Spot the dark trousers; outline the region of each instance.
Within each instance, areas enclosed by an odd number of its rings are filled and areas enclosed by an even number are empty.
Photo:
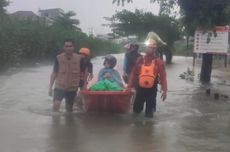
[[[55,88],[54,91],[54,99],[52,100],[56,101],[60,101],[60,103],[63,99],[64,97],[65,99],[65,103],[66,101],[65,107],[66,105],[66,111],[71,112],[72,112],[74,102],[76,94],[77,91],[67,91]]]
[[[151,88],[142,88],[138,86],[136,88],[136,97],[134,102],[133,109],[134,113],[141,113],[144,107],[144,103],[146,102],[145,115],[147,116],[151,116],[154,114],[152,113],[156,111],[156,105],[157,89],[157,84],[156,84]]]

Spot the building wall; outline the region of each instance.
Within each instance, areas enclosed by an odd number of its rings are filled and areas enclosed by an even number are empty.
[[[52,18],[50,19],[55,18],[62,15],[60,14],[64,12],[60,9],[54,9],[52,10],[42,10],[38,11],[40,12],[40,14],[41,17]]]

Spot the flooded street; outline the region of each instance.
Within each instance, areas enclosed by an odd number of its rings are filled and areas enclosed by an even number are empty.
[[[50,65],[25,68],[14,74],[7,72],[0,75],[0,152],[141,152],[139,151],[152,152],[229,152],[230,146],[229,142],[230,134],[230,99],[222,98],[215,100],[212,95],[207,97],[205,87],[200,85],[197,81],[192,82],[180,79],[179,75],[192,65],[192,58],[178,57],[174,57],[174,64],[167,66],[167,71],[169,87],[168,97],[165,103],[158,99],[157,111],[153,119],[146,119],[143,114],[139,116],[135,116],[131,113],[122,115],[100,114],[91,114],[77,111],[70,115],[63,113],[59,115],[51,113],[52,102],[52,98],[48,96],[48,89],[49,77],[53,67]],[[213,84],[210,86],[212,89],[229,95],[230,88],[228,80],[226,85],[222,85],[222,77],[218,76],[222,71],[214,70]],[[97,57],[93,61],[96,72],[102,64],[101,57]],[[117,55],[119,64],[118,69],[122,66],[122,55]],[[200,71],[197,65],[196,74]]]

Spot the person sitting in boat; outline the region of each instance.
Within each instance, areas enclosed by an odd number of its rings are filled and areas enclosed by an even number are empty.
[[[122,87],[123,87],[123,85],[122,81],[121,76],[118,71],[113,68],[115,67],[117,63],[117,59],[113,56],[111,55],[107,55],[106,57],[105,55],[104,64],[103,62],[104,68],[100,70],[98,77],[98,81],[101,81],[108,80],[112,82],[115,82]]]

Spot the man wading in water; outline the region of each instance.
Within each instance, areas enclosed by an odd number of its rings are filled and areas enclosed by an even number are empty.
[[[127,88],[127,90],[129,90],[134,87],[136,91],[136,98],[134,102],[133,109],[134,113],[141,113],[144,107],[144,103],[146,102],[145,115],[147,117],[152,118],[153,114],[156,110],[156,104],[157,90],[158,83],[160,83],[162,88],[162,96],[163,101],[166,99],[167,95],[167,84],[166,73],[164,65],[164,63],[161,59],[156,56],[156,50],[159,44],[158,40],[154,35],[154,37],[150,39],[146,49],[146,55],[142,57],[139,57],[132,71]]]
[[[52,89],[55,82],[53,101],[53,109],[55,112],[59,112],[61,103],[63,99],[64,98],[65,98],[66,106],[65,105],[67,113],[68,112],[72,112],[75,96],[76,96],[79,85],[80,77],[83,72],[84,74],[84,68],[83,61],[80,55],[74,53],[75,49],[74,45],[74,41],[70,39],[66,39],[64,43],[63,52],[60,54],[56,56],[52,74],[51,75],[49,89],[49,95],[52,96]]]

